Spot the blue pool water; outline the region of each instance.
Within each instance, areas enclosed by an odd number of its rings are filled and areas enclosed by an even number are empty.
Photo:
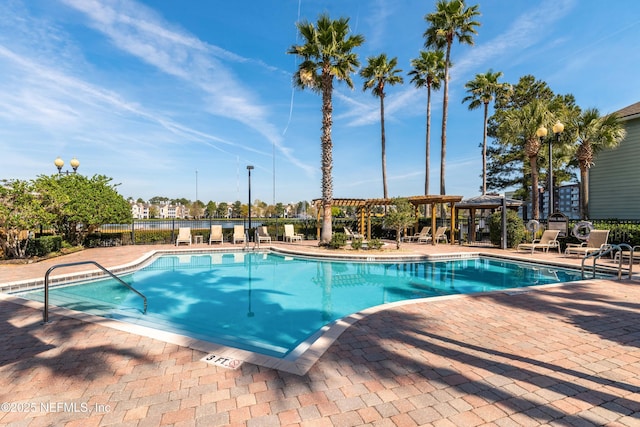
[[[147,267],[121,278],[148,297],[148,313],[142,314],[142,299],[118,282],[110,279],[84,284],[53,288],[49,291],[51,304],[113,318],[277,357],[284,357],[297,346],[332,321],[373,306],[403,300],[454,294],[465,294],[543,284],[580,280],[580,272],[547,266],[509,262],[482,257],[452,261],[376,263],[368,262],[337,262],[287,257],[271,253],[220,253],[160,257]],[[21,295],[27,298],[42,300],[42,291]]]

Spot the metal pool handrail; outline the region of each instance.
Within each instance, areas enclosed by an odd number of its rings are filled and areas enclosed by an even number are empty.
[[[141,293],[125,282],[113,273],[95,261],[81,261],[77,262],[69,263],[55,265],[48,269],[45,275],[44,284],[44,302],[43,323],[48,323],[49,294],[49,276],[52,271],[58,268],[88,264],[92,264],[96,266],[116,280],[140,296],[144,302],[144,309],[143,313],[146,314],[147,310],[147,298]]]

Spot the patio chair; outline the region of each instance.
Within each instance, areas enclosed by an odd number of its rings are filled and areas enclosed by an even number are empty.
[[[233,244],[240,242],[246,243],[246,237],[245,230],[243,225],[234,225],[234,230],[232,240],[233,240]]]
[[[543,249],[546,253],[550,249],[557,249],[560,255],[560,246],[559,242],[557,238],[559,234],[559,230],[545,230],[542,235],[540,239],[535,239],[530,243],[523,243],[518,245],[517,248],[518,251],[523,250],[530,250],[532,254],[537,249]]]
[[[222,244],[224,240],[223,235],[222,226],[220,225],[211,225],[210,235],[209,240],[209,245],[210,245],[214,242],[219,242]]]
[[[567,244],[567,248],[565,250],[565,255],[570,255],[572,254],[585,256],[593,252],[597,252],[608,247],[608,240],[609,230],[592,230],[589,234],[587,242],[584,242],[580,244]]]
[[[180,243],[185,243],[189,245],[193,244],[192,243],[192,240],[190,227],[181,227],[180,226],[178,235],[176,239],[176,246],[179,246]]]
[[[258,243],[262,243],[264,242],[271,243],[271,238],[268,232],[268,230],[267,226],[261,226],[257,228],[257,235]]]
[[[364,239],[364,237],[362,234],[354,232],[349,228],[348,227],[344,227],[344,231],[347,237],[347,240],[351,240]]]
[[[448,243],[448,238],[446,234],[447,228],[446,226],[441,226],[437,228],[435,233],[431,236],[422,237],[418,238],[418,242],[422,242],[427,243],[433,240],[434,238],[436,244],[440,242],[441,240],[445,242],[446,243]]]
[[[403,241],[406,242],[420,241],[420,240],[424,241],[430,236],[429,231],[430,233],[431,227],[429,226],[423,226],[420,232],[413,235],[403,237]]]
[[[293,224],[285,224],[284,227],[284,238],[285,242],[288,241],[288,242],[301,241],[303,236],[300,234],[296,234],[294,228]]]

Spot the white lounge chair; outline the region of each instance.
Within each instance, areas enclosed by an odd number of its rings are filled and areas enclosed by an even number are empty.
[[[257,235],[258,243],[262,243],[264,242],[271,243],[271,238],[268,232],[268,228],[265,226],[261,226],[257,228]]]
[[[210,235],[209,240],[209,245],[210,245],[214,242],[218,242],[223,243],[224,239],[223,235],[222,226],[220,225],[211,225]]]
[[[192,240],[190,227],[181,227],[180,226],[178,235],[176,239],[176,246],[179,246],[180,243],[185,243],[189,245],[193,244],[192,243]]]
[[[543,249],[546,253],[550,249],[556,249],[560,254],[560,246],[559,242],[557,238],[559,234],[559,230],[545,230],[542,235],[540,239],[535,239],[530,243],[523,243],[518,245],[517,248],[518,251],[523,250],[530,250],[532,254],[537,249]]]
[[[428,226],[423,226],[420,232],[409,236],[404,236],[402,241],[407,242],[420,241],[422,238],[422,241],[426,241],[427,238],[430,237],[429,233],[432,227]]]
[[[608,245],[607,241],[608,241],[609,230],[591,230],[589,234],[587,242],[584,242],[580,244],[567,244],[567,248],[565,250],[565,255],[570,255],[572,254],[585,256],[590,253],[599,251],[606,248]]]
[[[246,239],[245,230],[243,225],[234,225],[234,231],[232,241],[233,239],[233,244],[240,242],[246,243]]]
[[[285,224],[284,227],[284,240],[289,242],[300,241],[302,240],[303,236],[300,234],[295,233],[294,227],[293,224]]]
[[[446,243],[448,243],[448,238],[446,234],[447,228],[446,226],[441,226],[437,228],[435,233],[431,236],[419,237],[417,241],[426,243],[431,242],[433,238],[434,239],[436,244],[440,242],[442,240]]]
[[[362,239],[364,239],[364,236],[362,234],[354,232],[349,228],[348,227],[344,227],[344,231],[347,237],[347,240]]]

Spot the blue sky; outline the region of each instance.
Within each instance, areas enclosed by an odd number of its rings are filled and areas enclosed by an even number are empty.
[[[292,89],[291,79],[298,59],[285,53],[292,44],[300,43],[295,25],[300,19],[315,22],[321,12],[333,18],[349,17],[352,31],[365,37],[365,43],[356,50],[364,66],[367,57],[384,53],[397,59],[406,83],[388,88],[386,100],[387,172],[390,197],[423,194],[426,90],[415,90],[406,74],[424,42],[425,15],[435,10],[435,2],[420,0],[257,0],[251,1],[3,0],[0,9],[0,179],[29,179],[56,172],[53,161],[59,155],[67,168],[72,157],[80,159],[80,173],[112,176],[122,196],[147,199],[158,196],[218,201],[247,201],[247,165],[252,165],[252,197],[269,203],[308,200],[321,197],[320,148],[321,102],[319,94]],[[611,4],[598,0],[504,1],[479,1],[480,23],[474,46],[453,45],[445,179],[447,195],[477,196],[481,182],[482,109],[471,111],[460,102],[465,95],[464,83],[489,70],[504,72],[501,81],[514,83],[528,73],[545,82],[558,94],[573,94],[579,106],[609,113],[640,101],[640,54],[640,1],[626,0]],[[344,83],[336,84],[334,94],[334,197],[382,198],[379,102],[370,92],[362,92],[362,81],[356,74],[352,91]],[[439,194],[440,134],[442,90],[433,95],[430,194]]]

